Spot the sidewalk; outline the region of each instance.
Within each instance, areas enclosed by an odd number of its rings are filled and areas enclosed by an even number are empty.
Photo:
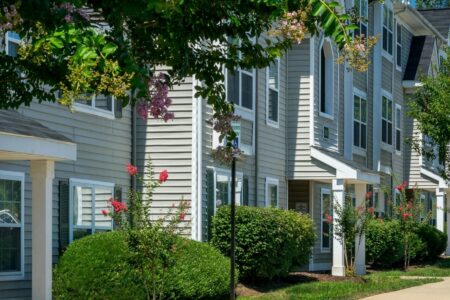
[[[385,293],[361,299],[363,300],[421,300],[425,299],[434,300],[450,300],[450,277],[445,277],[443,281],[435,283],[426,284],[393,292]]]

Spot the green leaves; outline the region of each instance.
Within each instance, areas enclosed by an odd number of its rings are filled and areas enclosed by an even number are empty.
[[[115,53],[118,48],[118,46],[114,44],[110,43],[107,43],[103,48],[101,51],[104,56],[105,57],[110,56],[108,55]]]

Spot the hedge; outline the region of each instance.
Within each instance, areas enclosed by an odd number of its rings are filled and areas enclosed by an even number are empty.
[[[127,245],[125,232],[116,232],[100,233],[88,236],[75,241],[69,246],[54,270],[53,293],[54,299],[147,299],[142,282],[137,275],[138,271],[133,269],[128,263],[130,256]],[[228,293],[229,285],[229,260],[208,244],[180,238],[177,238],[176,250],[173,258],[175,263],[167,272],[167,279],[164,284],[164,299],[221,299]]]
[[[268,279],[285,276],[294,266],[302,266],[308,262],[315,237],[315,232],[312,219],[306,215],[301,215],[295,212],[271,208],[240,206],[236,208],[236,262],[242,280],[261,278]],[[229,255],[230,247],[230,206],[221,206],[212,220],[212,236],[211,243],[225,255]]]

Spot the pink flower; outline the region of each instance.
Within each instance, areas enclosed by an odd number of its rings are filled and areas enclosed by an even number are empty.
[[[179,220],[184,220],[186,215],[184,212],[181,212],[179,216]]]
[[[128,172],[130,176],[133,176],[137,174],[138,173],[138,169],[137,167],[132,165],[133,164],[128,163],[126,167],[127,168],[127,172]]]
[[[396,186],[396,189],[399,191],[403,191],[408,185],[409,184],[405,181],[404,183],[403,181],[403,184]]]
[[[366,199],[371,199],[372,197],[372,192],[370,191],[366,193],[365,196]]]
[[[166,181],[167,181],[168,177],[168,173],[166,169],[162,171],[159,176],[159,182],[162,183]]]
[[[111,205],[113,206],[114,210],[115,213],[119,213],[123,211],[127,211],[128,209],[125,203],[124,203],[114,200],[115,201],[111,201]]]
[[[108,216],[109,215],[109,211],[107,210],[101,210],[101,212],[104,216]]]
[[[374,213],[374,207],[369,207],[368,210],[369,213],[373,215]]]
[[[403,221],[407,221],[405,220],[410,216],[412,216],[408,213],[404,213],[402,216]]]
[[[331,223],[333,219],[331,215],[327,214],[326,214],[325,218],[327,223]]]

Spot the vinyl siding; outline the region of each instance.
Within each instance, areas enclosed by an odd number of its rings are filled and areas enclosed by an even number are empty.
[[[381,58],[382,64],[382,89],[383,89],[389,93],[392,93],[392,89],[393,67],[393,63],[384,57]]]
[[[334,174],[334,170],[320,162],[312,161],[310,154],[310,135],[313,134],[310,130],[310,122],[312,122],[310,113],[311,103],[316,102],[311,99],[310,92],[311,85],[310,76],[310,39],[306,39],[299,45],[295,45],[288,53],[287,82],[287,124],[288,154],[287,169],[289,179],[301,179],[310,180],[314,178],[328,178]]]
[[[40,104],[33,102],[30,107],[22,107],[18,110],[24,115],[32,118],[44,125],[66,136],[77,144],[77,160],[73,162],[55,162],[55,178],[53,182],[53,220],[52,224],[53,238],[53,262],[56,263],[58,259],[59,247],[58,239],[59,235],[59,197],[58,192],[59,180],[73,178],[109,182],[122,186],[124,194],[129,184],[129,176],[123,167],[130,161],[131,149],[131,139],[130,135],[131,121],[129,108],[124,110],[122,118],[112,120],[97,116],[78,112],[71,113],[68,108],[54,103],[44,103]],[[25,184],[25,279],[18,281],[0,281],[0,299],[31,299],[31,231],[32,227],[31,220],[31,179],[29,173],[29,162],[11,161],[0,161],[0,169],[26,173]]]
[[[167,169],[169,176],[169,180],[157,188],[153,192],[152,207],[151,214],[154,219],[163,217],[167,215],[173,210],[172,205],[178,206],[181,201],[191,201],[192,189],[192,111],[193,91],[192,78],[186,78],[181,84],[173,87],[169,94],[173,102],[169,109],[175,113],[175,118],[168,122],[150,117],[146,120],[137,117],[136,129],[137,131],[136,156],[137,164],[140,170],[145,170],[144,180],[149,180],[149,173],[146,167],[150,162],[152,164],[155,179],[162,170]],[[191,211],[188,209],[185,220],[180,226],[182,235],[190,236],[191,232]],[[144,186],[137,186],[141,191],[145,192]],[[163,72],[168,70],[162,67],[159,70]]]

